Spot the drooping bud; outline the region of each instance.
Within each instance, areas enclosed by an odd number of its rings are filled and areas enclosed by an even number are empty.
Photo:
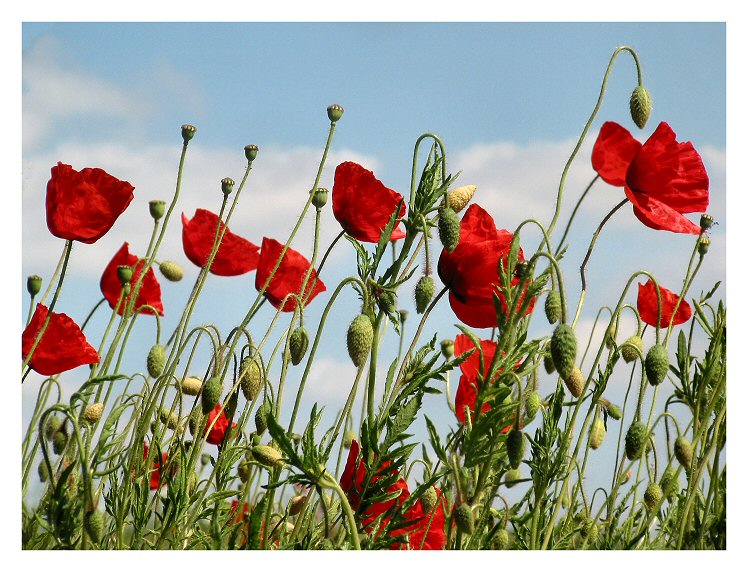
[[[297,365],[301,362],[306,352],[309,342],[308,333],[304,327],[300,326],[295,329],[290,336],[289,345],[289,350],[292,364]]]
[[[450,339],[445,339],[440,342],[441,352],[446,359],[450,359],[454,354],[454,340]]]
[[[45,435],[48,440],[51,440],[56,432],[61,428],[62,424],[62,420],[57,416],[53,415],[49,415],[46,422],[44,432],[45,430]]]
[[[609,402],[606,406],[607,412],[610,417],[615,420],[620,420],[622,417],[622,412],[620,408],[614,404]]]
[[[625,445],[626,457],[630,460],[634,460],[639,459],[643,455],[645,446],[647,439],[647,430],[645,425],[640,421],[634,421],[628,429],[625,439]]]
[[[665,347],[661,344],[656,344],[649,349],[645,361],[645,370],[647,378],[650,384],[654,386],[659,385],[664,379],[669,368],[669,359]]]
[[[645,491],[643,499],[645,505],[648,511],[653,511],[660,503],[662,499],[663,493],[661,488],[659,484],[653,481],[654,482],[650,482]]]
[[[667,499],[672,501],[677,493],[680,489],[680,483],[676,475],[676,469],[673,467],[669,467],[664,471],[660,481],[660,486],[664,495]]]
[[[525,412],[526,422],[528,423],[534,419],[540,409],[541,401],[540,395],[536,391],[532,391],[526,395],[525,400]]]
[[[173,430],[177,429],[179,422],[179,418],[176,412],[165,407],[162,407],[159,411],[159,420],[164,424],[170,429]]]
[[[86,531],[94,544],[97,544],[101,541],[103,533],[103,514],[95,509],[87,511],[84,517],[84,523]]]
[[[176,282],[181,281],[184,275],[184,271],[182,267],[178,263],[171,261],[165,261],[159,264],[159,269],[162,275],[168,280],[172,282]]]
[[[693,448],[689,440],[684,436],[680,436],[675,440],[674,447],[674,453],[676,458],[686,471],[690,470],[693,457]]]
[[[506,550],[509,545],[509,532],[504,528],[500,528],[497,532],[494,538],[494,543],[495,549],[500,550]]]
[[[82,421],[88,424],[93,424],[100,420],[102,416],[104,408],[104,404],[100,402],[97,402],[86,407],[82,415]]]
[[[41,482],[44,483],[48,480],[49,476],[49,470],[46,463],[43,458],[38,467],[38,475]]]
[[[520,465],[524,456],[525,444],[522,431],[515,428],[513,428],[508,433],[506,442],[508,458],[511,468],[515,469],[519,468]]]
[[[347,332],[347,347],[349,355],[353,363],[357,367],[361,367],[365,362],[368,357],[373,341],[373,326],[369,317],[364,314],[359,314],[351,323]]]
[[[622,344],[620,349],[621,355],[626,363],[630,363],[639,358],[639,356],[643,354],[643,339],[638,335],[634,335],[630,337]]]
[[[267,445],[259,445],[252,447],[251,452],[255,460],[268,467],[282,467],[285,465],[281,453],[274,447]]]
[[[240,385],[245,398],[250,402],[254,401],[257,397],[262,387],[263,379],[263,374],[261,365],[258,359],[246,357],[242,362],[240,378]]]
[[[512,488],[521,478],[521,472],[519,468],[513,469],[515,468],[509,468],[504,475],[504,483],[508,488]]]
[[[232,193],[235,183],[233,179],[227,177],[221,180],[221,189],[224,195],[226,196]]]
[[[560,293],[555,290],[551,290],[548,294],[546,298],[544,307],[546,316],[550,324],[554,324],[559,320],[561,316],[562,302]]]
[[[327,114],[329,119],[332,123],[336,123],[342,116],[344,112],[344,108],[338,104],[333,104],[327,107]]]
[[[465,534],[472,534],[474,530],[474,518],[471,507],[466,503],[462,503],[455,508],[455,521],[459,531]]]
[[[550,347],[554,365],[562,378],[566,379],[570,376],[576,359],[577,347],[576,337],[572,328],[566,324],[559,324],[554,331],[550,343]]]
[[[708,230],[713,226],[714,222],[714,218],[709,214],[705,213],[700,216],[700,225],[702,232]]]
[[[303,495],[297,495],[290,499],[288,506],[288,513],[291,517],[300,513],[306,501],[307,496]]]
[[[264,401],[257,411],[255,415],[255,422],[256,432],[259,436],[264,432],[267,427],[267,416],[270,411],[270,406],[268,402]]]
[[[544,368],[547,374],[551,375],[556,371],[555,366],[553,362],[553,359],[550,353],[548,353],[543,356]]]
[[[605,345],[608,349],[612,349],[615,345],[615,327],[611,325],[606,331],[604,338]]]
[[[133,275],[133,271],[131,267],[126,265],[119,265],[117,268],[117,274],[121,284],[123,285],[128,284],[131,282]]]
[[[526,260],[521,260],[516,263],[515,270],[515,276],[521,280],[525,278],[529,275],[530,269],[530,263]]]
[[[39,293],[41,289],[42,285],[42,278],[37,275],[30,275],[27,279],[27,291],[32,297]]]
[[[584,377],[581,371],[578,367],[574,367],[568,377],[564,378],[564,383],[573,397],[578,398],[580,397],[583,391],[585,383]]]
[[[181,132],[184,143],[187,144],[194,136],[196,132],[196,127],[188,124],[184,124],[181,128]]]
[[[255,160],[259,149],[257,145],[245,145],[244,150],[246,159],[251,163]]]
[[[54,453],[58,455],[62,453],[66,446],[68,442],[68,436],[66,430],[61,428],[53,435],[52,440],[53,449]]]
[[[631,468],[629,468],[624,474],[620,476],[618,484],[621,486],[626,483],[631,479],[633,473]]]
[[[207,380],[203,386],[201,397],[202,411],[206,415],[211,412],[219,402],[223,387],[223,386],[220,376],[213,376]]]
[[[150,200],[149,203],[149,211],[154,221],[158,221],[164,216],[165,212],[165,201],[161,200]]]
[[[589,439],[590,447],[594,450],[598,449],[602,443],[606,435],[606,431],[605,426],[603,419],[598,417],[594,419],[590,429]]]
[[[710,241],[709,237],[703,235],[698,238],[697,242],[697,246],[698,252],[700,256],[704,256],[708,252],[710,245]]]
[[[438,494],[435,488],[432,486],[425,490],[420,498],[423,511],[424,515],[430,515],[436,506],[438,499]]]
[[[396,312],[397,298],[395,293],[388,290],[384,290],[381,294],[377,300],[379,308],[384,312],[388,314],[392,314]]]
[[[147,371],[152,378],[158,378],[164,370],[166,359],[166,354],[164,346],[156,344],[151,347],[147,357]]]
[[[438,209],[438,228],[440,240],[445,249],[449,252],[453,252],[459,242],[460,232],[460,221],[455,212],[450,206],[443,206]]]
[[[199,394],[202,387],[202,380],[198,378],[194,377],[187,377],[181,382],[180,386],[183,393],[188,395],[195,396]]]
[[[630,98],[630,110],[631,116],[635,124],[641,129],[643,129],[647,122],[650,116],[652,108],[652,103],[650,95],[647,89],[643,86],[639,85],[633,91]]]
[[[237,473],[242,483],[246,483],[248,481],[250,468],[250,463],[246,459],[242,459],[239,463],[237,469]]]
[[[447,196],[447,201],[450,208],[456,213],[458,213],[464,209],[472,198],[477,189],[477,185],[465,185],[448,191]]]
[[[435,286],[433,278],[430,276],[422,276],[416,285],[414,293],[416,308],[418,314],[423,314],[434,296]]]
[[[227,419],[233,419],[235,413],[237,409],[238,403],[238,391],[232,391],[228,397],[224,406],[224,413]]]

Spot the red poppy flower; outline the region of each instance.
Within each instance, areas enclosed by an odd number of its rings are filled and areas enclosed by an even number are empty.
[[[229,421],[224,410],[221,410],[222,406],[219,402],[208,415],[208,418],[205,427],[205,431],[207,435],[207,442],[211,444],[218,445],[222,443],[225,434],[228,428]],[[207,430],[213,422],[213,421],[219,414],[220,410],[220,415],[210,431]],[[232,428],[237,425],[234,421],[231,426]]]
[[[424,511],[421,498],[405,513],[405,519],[409,521],[415,520],[417,523],[408,527],[408,543],[399,548],[409,548],[413,550],[442,550],[446,547],[447,537],[445,531],[445,506],[446,500],[440,488],[434,487],[437,493],[437,505],[428,513]]]
[[[37,373],[48,376],[58,374],[85,364],[98,364],[100,360],[98,353],[87,341],[79,326],[66,314],[52,312],[50,320],[28,364]],[[22,355],[24,360],[30,351],[49,313],[48,308],[38,303],[33,316],[22,335]]]
[[[506,262],[513,235],[507,230],[497,229],[491,216],[477,204],[472,204],[467,210],[461,222],[459,243],[452,253],[443,249],[438,262],[438,273],[442,281],[449,289],[449,297],[450,305],[456,315],[463,323],[476,328],[496,327],[497,321],[496,310],[493,301],[493,293],[497,294],[506,311],[505,296],[496,289],[499,282],[498,266],[500,261]],[[524,260],[523,249],[519,249],[518,260]],[[530,313],[534,305],[534,299],[525,313]],[[519,284],[519,279],[514,277],[512,285]],[[517,305],[518,310],[524,300],[522,296]]]
[[[231,232],[219,218],[216,214],[204,209],[197,209],[193,218],[189,220],[183,212],[182,216],[183,230],[182,234],[183,248],[188,259],[197,266],[204,267],[211,252],[215,238],[217,226],[220,222],[220,228],[225,230],[222,240],[210,268],[211,273],[221,276],[236,276],[244,274],[257,268],[259,257],[259,247],[247,240]]]
[[[377,243],[390,218],[402,200],[402,195],[386,187],[371,172],[360,165],[350,161],[339,164],[336,170],[332,194],[333,214],[347,234],[360,241]],[[392,241],[404,238],[405,233],[398,223],[389,237]],[[406,214],[405,203],[401,203],[399,216],[401,220]]]
[[[659,327],[668,327],[671,319],[674,314],[673,325],[678,325],[690,320],[692,313],[692,309],[688,303],[684,300],[677,306],[679,295],[663,287],[659,287],[662,307]],[[654,283],[651,279],[645,284],[639,284],[637,306],[641,319],[646,323],[653,326],[657,326],[658,308],[658,304],[657,291]]]
[[[122,285],[118,275],[118,266],[129,266],[133,268],[133,275],[131,281],[133,287],[139,278],[145,261],[129,252],[129,245],[126,241],[117,252],[104,270],[100,282],[100,287],[111,308],[115,308],[119,299],[122,289]],[[160,285],[152,268],[149,268],[142,282],[135,305],[134,312],[143,306],[152,306],[160,316],[164,316]],[[122,315],[132,295],[131,293],[122,301],[117,314]],[[144,307],[141,313],[153,315],[154,311],[150,308]]]
[[[163,452],[162,457],[160,462],[153,459],[151,466],[149,480],[149,484],[150,490],[156,490],[165,483],[161,481],[161,467],[166,465],[168,458],[167,453]],[[144,452],[143,457],[144,461],[147,459],[149,448],[146,442],[144,445]],[[172,469],[172,477],[176,472],[176,465]]]
[[[290,294],[300,294],[303,281],[310,267],[309,261],[297,251],[289,248],[286,252],[281,263],[272,279],[267,286],[264,294],[274,307],[285,312],[293,311],[297,304],[296,298],[289,298],[283,306],[283,299]],[[260,254],[256,275],[255,285],[258,292],[264,286],[276,265],[284,246],[276,240],[264,237]],[[305,305],[326,289],[324,283],[317,278],[316,272],[313,268],[304,291]]]
[[[79,172],[74,170],[71,166],[60,162],[51,169],[51,178],[47,185],[46,205],[47,225],[52,234],[60,238],[79,241],[90,244],[95,242],[107,233],[132,200],[134,187],[126,181],[121,181],[98,168],[86,168]]]
[[[471,412],[475,413],[475,404],[480,383],[486,377],[497,348],[497,344],[487,340],[480,340],[484,356],[483,372],[480,371],[480,354],[470,338],[463,334],[457,334],[454,343],[454,353],[455,357],[474,349],[476,350],[460,365],[461,375],[455,398],[455,413],[459,421],[464,424],[466,420],[465,407],[467,406]],[[487,412],[490,408],[489,403],[484,403],[481,408],[481,413]]]
[[[631,201],[635,216],[644,224],[650,228],[680,233],[697,234],[701,232],[700,226],[683,217],[684,213],[704,212],[709,204],[709,180],[701,158],[690,142],[678,143],[675,134],[667,123],[662,122],[643,145],[636,141],[626,129],[614,122],[606,122],[602,127],[592,153],[592,166],[604,180],[613,186],[623,186],[627,198]]]

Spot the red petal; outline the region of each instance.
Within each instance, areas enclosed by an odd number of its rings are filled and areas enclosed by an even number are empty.
[[[642,146],[625,128],[614,122],[606,122],[602,126],[592,152],[592,166],[604,181],[611,185],[620,187],[625,184],[627,170],[630,164]]]
[[[132,201],[134,187],[126,181],[122,181],[97,168],[86,168],[79,172],[74,170],[71,166],[59,162],[51,171],[51,177],[47,186],[46,203],[47,225],[53,235],[64,239],[75,240],[86,243],[94,243],[107,233],[117,219]]]
[[[205,427],[207,434],[207,442],[214,445],[219,445],[223,440],[228,427],[228,419],[225,413],[225,410],[221,410],[222,406],[219,402],[208,415]],[[211,431],[207,432],[215,417],[218,416],[218,419],[210,430]],[[236,426],[235,422],[232,423],[232,428]]]
[[[144,261],[129,252],[129,245],[126,241],[117,252],[104,270],[100,282],[100,287],[111,308],[116,308],[122,289],[122,285],[118,276],[117,266],[134,266],[131,287],[135,285],[141,274]],[[135,305],[135,311],[144,306],[153,306],[160,317],[164,314],[160,285],[151,266],[142,281]],[[122,315],[132,295],[131,293],[122,301],[117,314]],[[146,307],[140,313],[153,315],[154,311]]]
[[[305,277],[310,267],[309,261],[297,251],[289,248],[286,252],[280,265],[265,291],[265,296],[275,308],[280,309],[285,297],[290,294],[299,294]],[[264,237],[258,264],[255,282],[256,289],[260,291],[268,280],[285,246],[275,240]],[[311,274],[307,282],[304,294],[306,306],[318,295],[326,290],[326,286],[317,276],[316,271],[312,269]],[[288,313],[296,308],[297,302],[295,298],[289,298],[281,310]]]
[[[692,310],[689,304],[684,300],[682,300],[676,311],[676,305],[678,301],[679,295],[663,287],[659,287],[662,305],[661,316],[659,327],[665,328],[669,326],[670,318],[675,314],[673,321],[673,325],[678,325],[687,321],[691,318]],[[646,323],[653,326],[657,326],[658,306],[657,292],[654,282],[650,279],[645,285],[639,284],[637,306],[641,319]]]
[[[353,162],[343,162],[336,169],[332,194],[333,214],[346,232],[359,241],[377,243],[391,216],[403,198],[400,194],[388,188],[377,179],[372,172]],[[405,233],[398,223],[393,230],[389,240],[397,240],[405,237]],[[406,209],[404,202],[400,208],[400,219],[406,215]]]
[[[82,365],[99,363],[100,359],[96,350],[87,341],[79,326],[66,314],[53,312],[47,327],[32,356],[29,365],[33,370],[42,375],[55,375]],[[30,322],[22,334],[22,354],[24,361],[33,346],[34,342],[44,323],[49,312],[47,307],[38,303]]]
[[[212,249],[218,224],[225,230],[221,243],[211,265],[210,272],[220,276],[238,276],[256,269],[259,261],[259,247],[229,230],[216,214],[204,209],[197,209],[193,218],[189,220],[183,212],[182,216],[183,230],[182,234],[183,246],[187,258],[196,266],[203,267],[206,263]]]

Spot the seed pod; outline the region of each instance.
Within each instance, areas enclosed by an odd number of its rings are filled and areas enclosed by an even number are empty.
[[[545,307],[544,307],[546,316],[550,324],[554,324],[559,320],[561,316],[562,302],[561,297],[559,292],[555,290],[551,290],[548,294],[545,301]]]
[[[265,445],[258,445],[251,449],[252,456],[260,463],[268,467],[283,467],[285,463],[284,462],[281,454],[278,450],[271,446]]]
[[[639,85],[633,91],[630,98],[630,110],[631,116],[635,124],[641,129],[643,129],[647,122],[650,116],[652,108],[652,104],[651,97],[647,89],[643,86]]]
[[[562,378],[566,379],[571,373],[575,362],[577,350],[577,344],[575,335],[573,330],[568,324],[561,324],[556,327],[551,338],[550,347],[554,365]]]
[[[442,356],[446,359],[453,357],[454,353],[454,340],[450,339],[445,339],[440,342]]]
[[[498,530],[494,539],[495,549],[500,550],[506,550],[509,545],[509,535],[507,530],[503,528]]]
[[[416,285],[414,293],[416,308],[418,314],[423,314],[434,296],[435,287],[433,278],[430,276],[422,276]]]
[[[194,377],[187,377],[181,382],[180,386],[183,393],[187,395],[195,396],[199,394],[203,384],[201,379]]]
[[[458,213],[465,208],[477,190],[477,185],[465,185],[448,191],[447,196],[448,206],[456,213]]]
[[[327,109],[327,114],[329,119],[332,123],[336,123],[342,116],[344,112],[344,108],[338,104],[331,104]]]
[[[643,454],[647,438],[647,430],[645,425],[640,421],[634,421],[628,429],[625,439],[625,443],[626,457],[630,460],[640,459]]]
[[[445,249],[449,252],[453,252],[458,244],[460,235],[460,221],[456,213],[449,205],[441,206],[438,211],[438,228],[440,240]]]
[[[160,376],[164,369],[166,360],[165,347],[159,344],[156,344],[151,347],[147,357],[147,371],[152,378],[156,378]]]
[[[690,470],[693,456],[693,449],[689,440],[684,436],[680,436],[675,440],[674,447],[674,453],[676,458],[686,471]]]
[[[605,437],[606,433],[605,425],[603,419],[596,417],[591,426],[589,439],[590,447],[594,450],[598,449],[602,443]]]
[[[30,275],[27,279],[27,290],[29,294],[33,297],[37,295],[41,289],[42,285],[42,278],[37,275]]]
[[[528,423],[534,419],[540,409],[541,401],[540,395],[535,391],[533,391],[526,395],[525,400],[525,412],[526,422]]]
[[[630,363],[635,360],[641,355],[643,354],[643,341],[639,335],[634,335],[630,337],[621,345],[620,350],[621,355],[626,363]]]
[[[323,208],[326,204],[328,200],[328,189],[322,188],[317,188],[314,192],[312,199],[312,203],[315,208],[319,209]]]
[[[163,276],[168,280],[172,282],[177,282],[183,279],[184,273],[183,269],[178,263],[171,261],[164,261],[159,265],[159,269]]]
[[[584,377],[581,371],[578,367],[574,367],[568,377],[564,379],[565,385],[574,398],[579,398],[583,391],[585,383]]]
[[[202,409],[203,413],[207,414],[212,411],[219,402],[223,387],[221,378],[217,376],[212,376],[203,386],[201,397]]]
[[[245,358],[242,362],[240,378],[240,385],[245,398],[250,402],[254,401],[257,397],[262,387],[263,377],[262,368],[258,359],[254,358]]]
[[[471,534],[474,530],[474,518],[471,507],[466,502],[457,506],[455,510],[455,521],[459,530],[464,534]]]
[[[289,350],[292,364],[297,365],[301,362],[306,352],[309,342],[308,333],[304,327],[297,327],[290,336],[289,345]]]
[[[654,386],[659,385],[664,379],[669,368],[669,361],[667,351],[663,345],[659,344],[654,344],[647,353],[645,360],[645,370],[647,378],[650,384]]]
[[[525,443],[523,437],[522,431],[514,428],[509,431],[507,438],[507,452],[510,465],[513,469],[519,468],[524,455]]]
[[[94,544],[98,544],[101,540],[103,533],[103,514],[95,509],[87,511],[84,517],[84,523],[87,533]]]
[[[353,363],[357,367],[361,367],[365,362],[368,357],[373,341],[374,332],[372,323],[368,316],[364,314],[359,314],[351,323],[348,329],[347,336],[347,346],[349,355]]]
[[[432,486],[425,491],[420,498],[423,511],[424,515],[430,515],[436,506],[438,499],[438,494],[435,488]]]
[[[98,402],[87,406],[82,415],[82,421],[89,424],[93,424],[100,420],[102,416],[104,408],[104,403]]]
[[[657,507],[662,499],[663,493],[660,485],[655,482],[650,482],[645,491],[643,500],[647,510],[651,512],[653,510]]]

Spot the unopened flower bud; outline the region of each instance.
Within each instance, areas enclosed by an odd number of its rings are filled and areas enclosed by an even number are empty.
[[[263,379],[263,374],[261,365],[258,359],[246,357],[242,362],[240,378],[240,385],[245,398],[250,402],[254,401],[257,397],[262,387]]]
[[[643,500],[647,510],[651,512],[653,510],[658,506],[662,499],[663,493],[661,488],[659,484],[653,481],[649,483],[648,487],[645,491]]]
[[[252,447],[251,452],[255,460],[268,467],[283,467],[285,463],[284,462],[281,453],[274,447],[266,445],[259,445]]]
[[[519,468],[524,455],[525,443],[522,432],[517,429],[510,429],[506,442],[507,448],[508,459],[511,467],[515,469]]]
[[[174,412],[165,407],[164,407],[159,410],[159,420],[164,424],[170,429],[174,430],[178,427],[179,421],[178,415]]]
[[[650,95],[648,91],[645,87],[640,85],[635,88],[632,93],[630,99],[630,110],[631,116],[635,124],[641,129],[643,129],[647,122],[650,116],[652,108],[652,103]]]
[[[436,506],[438,499],[438,494],[435,488],[432,486],[425,490],[421,497],[421,502],[423,513],[429,516]]]
[[[560,324],[555,329],[550,342],[550,349],[554,365],[562,378],[567,379],[571,374],[576,359],[577,347],[576,337],[573,329],[567,324]]]
[[[669,368],[669,360],[667,351],[662,344],[654,344],[647,353],[645,360],[645,373],[650,384],[654,386],[659,385],[664,379]]]
[[[343,440],[343,446],[345,449],[349,449],[352,445],[353,440],[357,439],[356,438],[356,434],[352,430],[348,430],[344,433]]]
[[[638,334],[630,337],[622,344],[620,349],[621,355],[626,363],[630,363],[638,358],[643,352],[643,343],[642,339]]]
[[[38,475],[41,482],[44,483],[48,480],[49,476],[49,470],[46,462],[43,458],[38,467]]]
[[[327,107],[327,111],[328,117],[331,123],[336,123],[343,115],[344,111],[343,107],[338,104],[333,104]]]
[[[154,221],[158,221],[164,216],[165,212],[165,201],[161,200],[150,200],[149,203],[149,211]]]
[[[312,203],[315,207],[315,208],[319,209],[323,208],[326,204],[328,199],[328,189],[322,188],[318,188],[313,192]]]
[[[449,205],[439,207],[438,214],[438,227],[440,240],[445,249],[449,252],[453,252],[459,242],[460,232],[460,221],[455,212]]]
[[[98,402],[87,406],[84,411],[82,415],[82,420],[86,423],[91,424],[95,423],[101,419],[103,413],[104,407],[104,403]]]
[[[690,470],[693,457],[693,448],[689,440],[684,436],[680,436],[675,440],[674,447],[674,453],[676,458],[686,471]]]
[[[181,128],[181,132],[184,143],[187,144],[194,136],[196,132],[196,127],[188,124],[184,124]]]
[[[541,401],[540,395],[536,391],[532,391],[526,395],[525,400],[525,416],[528,423],[534,419],[540,409]]]
[[[501,527],[497,532],[494,538],[495,548],[498,550],[505,550],[508,548],[510,539],[509,534],[507,530]]]
[[[416,285],[414,293],[416,308],[418,314],[423,314],[434,296],[435,286],[433,278],[430,276],[422,276]]]
[[[598,449],[602,443],[605,437],[606,433],[605,425],[603,419],[597,416],[594,420],[591,426],[589,436],[589,441],[590,447],[594,450]]]
[[[288,509],[288,515],[293,516],[300,513],[303,507],[307,497],[303,495],[297,495],[292,498],[289,502]]]
[[[297,327],[292,333],[289,340],[289,351],[292,364],[297,365],[300,363],[304,356],[308,347],[309,341],[308,333],[304,327]]]
[[[630,460],[640,459],[643,454],[648,435],[646,427],[641,421],[635,421],[629,428],[625,437],[625,447],[626,457]]]
[[[442,355],[447,359],[451,358],[454,354],[454,340],[450,339],[443,339],[440,344]]]
[[[529,272],[529,262],[525,260],[521,260],[516,263],[515,269],[515,276],[521,280],[528,276]]]
[[[615,327],[611,325],[606,331],[604,338],[605,345],[608,349],[612,349],[615,345]]]
[[[714,218],[709,214],[705,213],[700,216],[700,225],[702,232],[708,230],[713,226],[714,222]]]
[[[710,241],[709,237],[705,236],[700,236],[697,242],[698,246],[698,251],[701,256],[703,256],[708,252],[710,245]]]
[[[182,280],[184,273],[183,268],[178,263],[171,261],[165,261],[159,264],[159,269],[162,275],[170,281],[175,282]]]
[[[250,463],[244,458],[239,464],[237,468],[237,473],[242,483],[246,483],[249,477]]]
[[[543,358],[544,368],[547,374],[551,375],[556,371],[555,366],[553,362],[553,359],[550,353],[546,353]]]
[[[42,283],[42,278],[37,275],[32,275],[27,278],[27,290],[32,297],[39,293],[41,289]]]
[[[229,178],[225,178],[221,180],[221,189],[224,195],[229,195],[233,190],[235,183],[233,179]]]
[[[474,530],[474,518],[471,507],[466,502],[457,506],[455,510],[455,521],[459,531],[465,534],[471,534]]]
[[[455,213],[462,211],[469,202],[477,190],[477,185],[465,185],[448,191],[447,198],[448,203]]]
[[[510,488],[517,484],[517,483],[521,478],[521,472],[519,468],[514,469],[510,469],[505,473],[504,478],[504,482],[507,487]]]
[[[68,436],[65,430],[61,429],[54,434],[52,438],[53,449],[54,453],[58,455],[62,453],[66,446],[68,442]]]
[[[581,371],[578,367],[573,367],[571,372],[564,380],[566,386],[574,398],[579,398],[583,392],[585,381],[584,377]]]
[[[84,519],[84,523],[86,531],[94,544],[97,544],[101,541],[103,533],[103,514],[96,509],[92,509],[85,514]]]
[[[616,405],[612,403],[608,402],[606,406],[607,413],[612,419],[616,420],[620,420],[622,417],[622,412],[620,408]]]
[[[202,380],[198,378],[194,377],[187,377],[181,382],[180,386],[183,393],[187,395],[195,396],[199,394],[202,387]]]
[[[270,411],[270,406],[267,402],[263,402],[261,406],[258,409],[255,415],[255,421],[256,431],[259,436],[264,432],[267,427],[267,416]]]
[[[131,267],[126,265],[121,265],[117,267],[117,274],[120,281],[123,286],[131,282],[133,275],[133,271]]]
[[[365,362],[368,357],[373,341],[374,334],[372,322],[368,316],[364,314],[359,314],[351,323],[348,329],[347,336],[347,347],[349,355],[353,363],[357,367],[361,367]]]
[[[156,344],[151,347],[147,357],[147,368],[149,375],[153,378],[158,378],[164,370],[166,360],[165,347],[159,344]]]
[[[203,386],[201,398],[202,410],[204,414],[210,413],[215,407],[218,404],[223,387],[221,379],[219,376],[212,376]]]
[[[562,306],[562,301],[559,291],[553,290],[548,293],[545,303],[545,307],[544,307],[546,316],[550,324],[554,324],[560,319]]]

